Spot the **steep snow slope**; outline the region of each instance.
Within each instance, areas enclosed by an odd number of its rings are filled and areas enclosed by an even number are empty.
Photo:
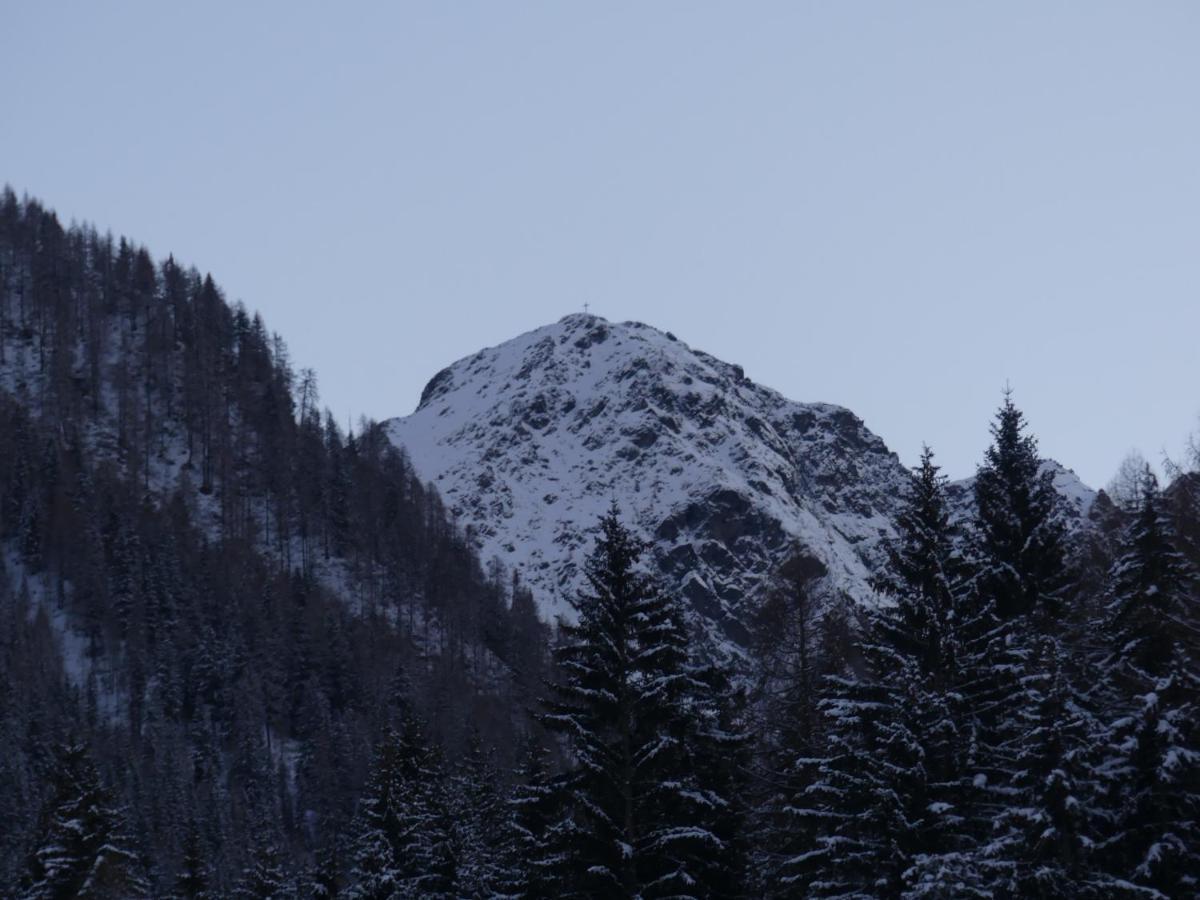
[[[796,545],[824,562],[833,584],[856,596],[865,597],[870,569],[879,561],[880,539],[890,533],[890,514],[905,471],[894,454],[849,411],[832,405],[795,403],[746,379],[741,369],[688,347],[672,335],[638,323],[615,324],[591,315],[572,315],[458,362],[431,379],[414,414],[385,423],[392,441],[406,448],[418,472],[433,482],[487,559],[494,556],[523,573],[547,615],[572,615],[567,601],[582,581],[581,569],[597,519],[613,498],[652,545],[656,563],[706,620],[740,643],[746,603],[759,592],[765,574]]]

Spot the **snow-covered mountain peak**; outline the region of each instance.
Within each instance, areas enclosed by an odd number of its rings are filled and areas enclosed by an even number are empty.
[[[418,472],[434,483],[483,553],[520,570],[547,614],[571,615],[568,599],[581,584],[581,568],[599,515],[615,497],[629,520],[653,543],[655,561],[670,584],[684,592],[702,617],[738,641],[747,598],[754,598],[771,568],[798,545],[824,563],[834,583],[853,594],[863,594],[904,471],[896,457],[850,411],[829,404],[793,402],[747,379],[740,367],[691,348],[671,334],[637,322],[611,323],[596,315],[575,314],[454,363],[430,380],[413,415],[387,422],[390,438],[406,448]]]
[[[637,322],[612,323],[596,315],[576,313],[492,348],[486,349],[449,367],[431,379],[422,394],[418,412],[453,393],[469,380],[484,398],[521,389],[528,385],[551,386],[574,382],[579,389],[594,388],[607,378],[615,378],[618,384],[643,376],[658,377],[665,382],[682,367],[696,370],[687,374],[693,379],[702,375],[702,384],[733,383],[744,379],[741,369],[686,346],[672,335]]]

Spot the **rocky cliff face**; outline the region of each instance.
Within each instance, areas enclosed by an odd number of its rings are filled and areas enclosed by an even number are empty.
[[[548,615],[572,615],[567,599],[578,589],[595,522],[613,498],[652,545],[654,562],[715,630],[740,643],[744,616],[770,570],[797,546],[823,562],[833,583],[853,595],[864,596],[870,571],[877,563],[905,471],[894,454],[849,411],[832,405],[795,403],[745,378],[741,368],[690,348],[672,335],[638,323],[612,323],[591,315],[573,315],[457,362],[431,379],[414,414],[385,423],[392,440],[406,448],[417,470],[435,484],[484,555],[519,569]]]

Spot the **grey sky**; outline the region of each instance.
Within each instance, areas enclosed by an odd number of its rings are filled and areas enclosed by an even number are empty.
[[[732,362],[793,399],[845,403],[910,463],[926,439],[952,476],[969,475],[988,440],[987,426],[1007,378],[1046,452],[1102,485],[1131,446],[1151,457],[1180,445],[1200,411],[1200,5],[1185,3],[497,3],[360,4],[244,3],[6,3],[2,13],[0,179],[43,199],[66,219],[85,218],[212,272],[232,300],[241,298],[287,338],[296,364],[317,367],[324,399],[341,417],[408,413],[427,379],[450,361],[589,304],[608,319],[641,319]]]

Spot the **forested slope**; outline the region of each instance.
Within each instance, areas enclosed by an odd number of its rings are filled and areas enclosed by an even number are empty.
[[[289,869],[308,866],[315,852],[347,829],[378,736],[392,718],[397,672],[405,672],[408,700],[428,719],[436,740],[460,749],[473,728],[509,760],[542,669],[546,634],[524,592],[499,570],[486,574],[429,489],[370,422],[346,435],[317,407],[314,375],[292,371],[284,343],[242,307],[228,304],[212,279],[85,227],[63,228],[52,213],[7,191],[0,202],[0,672],[0,807],[11,826],[0,831],[0,884],[15,885],[51,824],[45,819],[71,773],[63,748],[83,743],[124,811],[127,838],[147,862],[156,893],[173,884],[190,846],[211,870],[214,887],[230,888],[256,850],[274,845]]]

